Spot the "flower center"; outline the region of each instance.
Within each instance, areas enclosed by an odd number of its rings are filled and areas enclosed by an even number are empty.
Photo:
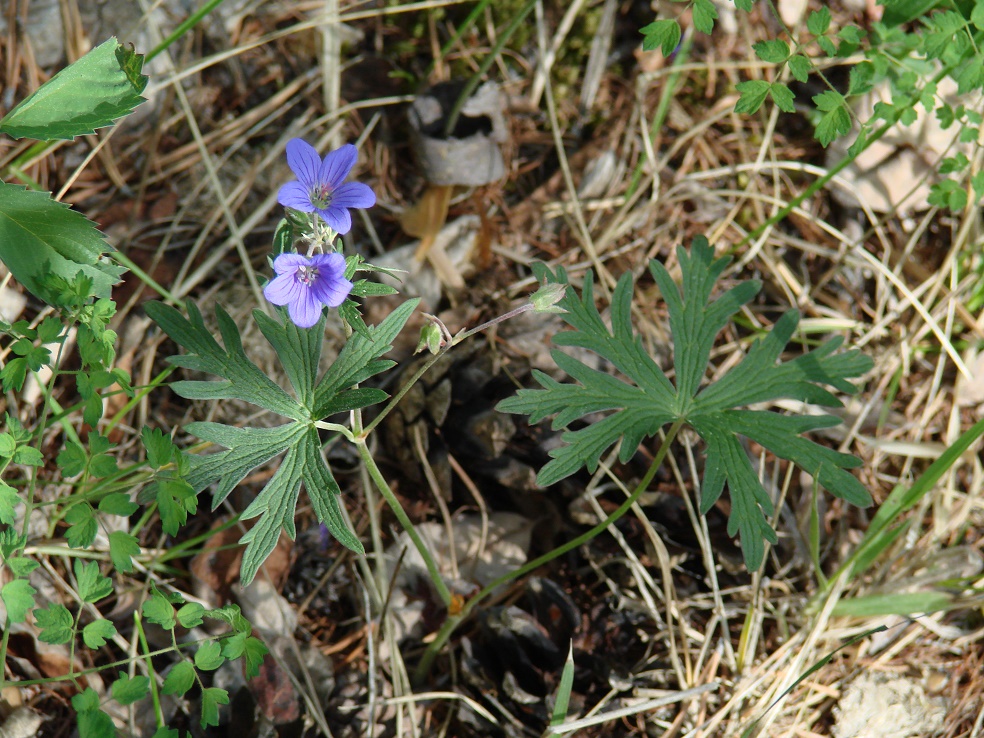
[[[304,286],[311,286],[317,279],[318,275],[318,271],[317,267],[306,266],[302,266],[297,269],[296,276],[297,280]]]
[[[314,187],[311,192],[311,201],[314,206],[319,209],[323,209],[327,208],[331,201],[332,197],[332,187],[328,184],[319,184]]]

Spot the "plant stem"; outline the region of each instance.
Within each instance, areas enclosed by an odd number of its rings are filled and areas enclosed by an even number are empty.
[[[413,375],[390,400],[387,404],[370,423],[360,430],[353,427],[353,435],[357,438],[365,439],[399,403],[416,382],[446,354],[452,348],[472,336],[502,322],[534,309],[534,305],[530,301],[499,316],[471,329],[458,333],[437,353],[431,356]]]
[[[193,28],[209,13],[225,0],[210,0],[206,4],[197,10],[178,26],[173,32],[146,55],[144,63],[148,62],[165,50],[189,30]]]
[[[159,728],[165,725],[160,697],[158,691],[153,662],[150,656],[150,651],[143,626],[141,613],[139,609],[133,613],[134,620],[134,624],[140,644],[140,646],[144,653],[145,664],[148,670],[150,691],[154,710],[156,718],[156,724]]]
[[[355,444],[370,476],[424,561],[433,584],[445,606],[449,606],[452,600],[452,596],[440,572],[436,562],[397,498],[392,491],[372,457],[364,438],[358,438]]]
[[[677,420],[670,428],[645,475],[628,498],[604,520],[588,531],[517,569],[498,578],[487,585],[469,600],[457,615],[449,616],[435,637],[428,646],[414,672],[414,683],[420,683],[426,677],[438,653],[462,621],[466,619],[475,607],[497,588],[530,572],[589,541],[607,529],[631,509],[648,487],[666,456],[672,443],[683,424],[684,420]]]

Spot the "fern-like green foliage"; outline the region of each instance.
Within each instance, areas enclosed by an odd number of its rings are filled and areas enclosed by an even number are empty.
[[[221,377],[220,381],[178,381],[171,386],[180,396],[191,399],[241,399],[285,417],[292,421],[273,428],[236,427],[212,422],[191,423],[186,430],[227,450],[215,453],[190,456],[188,481],[196,493],[215,482],[212,508],[216,508],[251,470],[284,453],[279,468],[242,515],[243,519],[261,518],[240,541],[247,544],[240,578],[247,585],[278,542],[281,530],[295,537],[294,514],[302,482],[319,520],[345,546],[362,554],[362,543],[346,525],[339,504],[340,489],[321,453],[321,443],[315,422],[336,413],[365,407],[382,401],[388,396],[381,390],[356,386],[393,365],[392,361],[381,359],[419,301],[409,300],[395,310],[382,323],[352,336],[319,382],[318,373],[324,334],[324,317],[312,329],[298,329],[281,310],[279,321],[257,310],[252,314],[267,341],[274,347],[293,388],[293,396],[265,375],[245,354],[237,326],[225,310],[216,305],[216,315],[224,346],[219,344],[205,326],[200,312],[193,303],[187,302],[188,318],[172,307],[152,302],[145,307],[151,318],[188,353],[168,358],[171,364]]]
[[[768,518],[775,510],[739,437],[750,439],[810,473],[831,493],[857,506],[869,506],[872,499],[864,487],[847,469],[859,466],[860,459],[810,442],[801,434],[840,423],[830,415],[791,416],[768,410],[741,409],[787,397],[831,408],[841,404],[822,384],[849,394],[857,390],[847,379],[861,375],[873,366],[871,360],[856,350],[835,353],[842,341],[838,337],[792,360],[780,363],[779,358],[800,320],[797,311],[786,312],[764,338],[754,343],[743,360],[717,381],[703,385],[715,337],[737,311],[760,291],[758,281],[743,281],[711,301],[713,287],[731,260],[727,257],[716,259],[705,237],[696,238],[690,253],[678,247],[683,284],[678,288],[663,265],[654,260],[649,267],[668,307],[674,350],[675,384],[670,381],[633,331],[631,315],[632,283],[628,273],[619,280],[611,299],[611,330],[595,306],[590,272],[579,299],[570,288],[559,306],[567,310],[564,319],[574,330],[557,334],[553,340],[557,346],[576,346],[591,351],[610,362],[620,376],[599,371],[556,349],[552,359],[577,383],[563,384],[536,370],[534,377],[543,389],[522,390],[497,406],[502,411],[529,415],[532,423],[553,415],[553,428],[567,428],[572,422],[590,414],[608,412],[602,419],[561,436],[567,444],[550,452],[553,459],[540,471],[537,482],[546,487],[585,467],[593,473],[605,451],[620,441],[619,458],[628,462],[644,438],[655,435],[664,425],[681,420],[691,426],[706,443],[706,464],[700,495],[700,512],[705,513],[717,502],[727,481],[732,503],[728,529],[731,536],[738,534],[747,568],[758,569],[764,557],[764,541],[777,542]],[[562,269],[546,278],[567,284]]]

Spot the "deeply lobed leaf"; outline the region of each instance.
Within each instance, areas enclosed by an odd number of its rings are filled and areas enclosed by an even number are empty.
[[[836,339],[784,363],[779,358],[798,326],[798,312],[788,312],[719,380],[702,388],[711,352],[718,333],[761,288],[755,280],[737,284],[712,301],[713,287],[731,261],[726,257],[716,259],[706,239],[698,237],[689,253],[681,247],[676,250],[682,278],[679,287],[662,264],[652,261],[649,269],[667,305],[674,344],[675,386],[643,347],[631,324],[631,278],[623,275],[612,294],[610,330],[595,305],[590,274],[586,277],[580,299],[569,289],[560,304],[572,331],[556,335],[554,344],[588,349],[609,362],[620,375],[607,374],[559,351],[552,352],[556,364],[576,382],[565,385],[538,371],[533,374],[542,389],[522,390],[497,406],[502,411],[529,415],[532,423],[553,415],[553,428],[563,428],[591,414],[608,413],[601,419],[561,436],[566,445],[550,451],[552,458],[536,478],[542,486],[555,483],[584,467],[593,473],[603,453],[620,442],[619,459],[626,462],[645,438],[655,435],[666,423],[685,421],[701,436],[708,447],[699,504],[703,514],[710,510],[728,484],[732,503],[728,534],[739,535],[746,565],[753,570],[762,564],[765,543],[778,540],[767,518],[774,513],[773,502],[760,482],[741,438],[748,438],[810,473],[828,491],[854,505],[867,506],[872,501],[865,487],[846,470],[860,465],[859,459],[810,442],[802,434],[841,422],[830,415],[789,416],[766,410],[739,409],[743,406],[790,398],[823,406],[840,406],[840,402],[825,386],[850,394],[857,390],[848,379],[864,374],[873,363],[858,351],[835,353],[842,341]],[[566,273],[541,270],[539,276],[566,284]]]
[[[190,457],[187,482],[196,494],[212,483],[214,510],[253,469],[285,453],[277,471],[242,515],[244,519],[260,518],[240,541],[247,544],[240,578],[247,585],[275,546],[282,530],[294,538],[294,515],[302,483],[319,520],[345,546],[361,554],[363,545],[346,525],[339,501],[341,491],[321,453],[321,443],[316,422],[330,415],[372,405],[388,397],[382,390],[354,386],[391,367],[393,362],[381,359],[419,302],[411,299],[399,307],[377,326],[367,326],[364,333],[353,334],[320,380],[318,375],[324,332],[324,317],[311,329],[300,329],[286,319],[286,311],[280,311],[280,321],[256,310],[253,317],[280,359],[294,391],[294,398],[269,378],[246,355],[233,319],[218,305],[215,310],[224,345],[219,344],[205,326],[201,314],[193,304],[188,303],[188,318],[161,303],[151,303],[146,310],[165,332],[190,353],[169,358],[170,363],[221,377],[221,381],[185,380],[171,385],[180,396],[197,399],[241,399],[275,412],[293,421],[273,428],[242,428],[211,422],[191,423],[186,430],[227,450]]]

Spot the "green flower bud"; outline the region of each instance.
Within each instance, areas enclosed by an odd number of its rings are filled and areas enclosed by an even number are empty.
[[[564,297],[566,290],[566,285],[558,284],[557,283],[544,285],[531,296],[530,300],[533,305],[535,313],[566,313],[565,309],[555,306]]]

